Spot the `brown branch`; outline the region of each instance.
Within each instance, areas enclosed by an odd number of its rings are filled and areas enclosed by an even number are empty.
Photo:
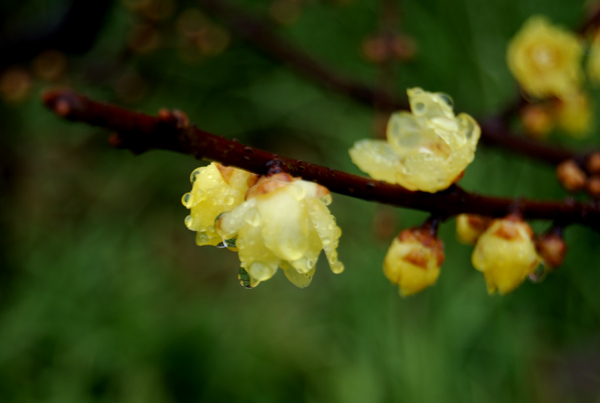
[[[280,61],[325,87],[333,89],[367,106],[385,108],[389,110],[408,110],[408,105],[405,100],[401,100],[389,93],[350,79],[344,78],[332,69],[327,67],[297,47],[278,36],[270,26],[259,19],[248,15],[228,0],[198,0],[201,5],[211,12],[223,19],[228,28],[252,45],[274,59]],[[497,119],[494,117],[481,123],[482,130],[481,141],[485,144],[502,147],[508,150],[551,164],[557,164],[566,159],[581,159],[578,153],[546,144],[514,134],[505,127],[500,127]],[[504,114],[512,113],[512,105]],[[590,20],[595,20],[595,14]]]
[[[225,139],[188,125],[184,115],[179,112],[161,112],[158,117],[154,117],[113,106],[96,102],[68,90],[57,90],[46,93],[43,98],[45,105],[60,117],[116,131],[118,135],[112,138],[112,144],[139,153],[156,149],[169,150],[193,156],[198,159],[205,159],[264,175],[275,166],[294,176],[319,183],[333,192],[365,200],[372,201],[429,212],[438,217],[448,218],[461,213],[467,213],[498,217],[502,217],[513,211],[516,205],[524,218],[553,220],[562,224],[578,223],[600,231],[600,206],[591,203],[542,201],[491,197],[467,192],[457,186],[434,194],[410,191],[400,186],[359,176],[298,160],[285,157],[242,145],[238,142]]]

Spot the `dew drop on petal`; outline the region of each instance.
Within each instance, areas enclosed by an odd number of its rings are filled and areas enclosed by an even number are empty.
[[[188,207],[189,202],[190,202],[192,197],[191,193],[187,193],[182,196],[182,204],[187,207]]]
[[[331,265],[331,269],[333,273],[338,274],[342,273],[344,270],[344,266],[340,261],[336,262]]]
[[[193,219],[191,215],[187,215],[189,216],[186,216],[184,222],[186,226],[186,227],[190,228],[193,224]]]
[[[196,180],[198,176],[200,173],[201,169],[197,169],[193,171],[190,176],[190,182],[193,184]]]
[[[540,263],[537,267],[533,272],[528,275],[529,280],[533,283],[541,283],[545,278],[548,272],[544,263]]]

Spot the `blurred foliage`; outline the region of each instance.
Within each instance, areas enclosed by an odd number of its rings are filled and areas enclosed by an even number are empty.
[[[179,200],[190,188],[188,176],[199,163],[185,156],[160,151],[138,156],[108,148],[102,130],[59,120],[40,105],[39,94],[51,86],[68,86],[91,96],[152,114],[162,107],[183,109],[199,127],[257,147],[358,174],[345,151],[357,140],[374,134],[375,112],[317,86],[248,46],[190,0],[125,0],[112,4],[90,49],[73,55],[60,41],[51,43],[58,52],[6,64],[11,55],[3,53],[3,72],[19,72],[4,84],[0,106],[0,294],[0,400],[8,402],[321,402],[600,402],[600,258],[596,253],[600,235],[577,226],[566,231],[569,250],[565,264],[539,285],[528,283],[506,297],[488,297],[482,276],[470,266],[471,248],[455,242],[453,219],[441,227],[447,258],[436,286],[406,300],[382,275],[381,264],[394,230],[421,223],[426,215],[335,195],[331,209],[343,231],[339,252],[347,271],[334,276],[322,257],[312,285],[300,291],[279,274],[251,292],[238,286],[238,256],[226,250],[195,247],[193,234],[182,225],[186,212]],[[541,13],[558,23],[574,28],[584,16],[583,3],[570,0],[398,0],[400,31],[415,40],[415,58],[396,65],[388,88],[401,94],[412,85],[453,95],[458,109],[479,116],[493,112],[512,99],[518,90],[504,62],[506,43],[529,15]],[[297,0],[291,12],[270,0],[237,0],[251,12],[284,23],[277,30],[287,38],[345,74],[376,83],[381,69],[361,56],[361,43],[378,29],[381,3],[374,0],[333,1]],[[482,146],[461,184],[469,190],[496,195],[553,199],[566,197],[554,178],[552,167]],[[0,41],[15,41],[37,27],[51,27],[68,0],[0,2]],[[583,143],[555,135],[551,140],[577,147],[598,146],[598,130]],[[550,223],[533,223],[538,231]],[[595,90],[596,112],[600,100]]]

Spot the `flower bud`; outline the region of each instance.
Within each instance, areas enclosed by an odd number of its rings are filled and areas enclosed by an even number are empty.
[[[600,176],[596,175],[587,180],[585,186],[587,193],[592,197],[596,199],[600,198]]]
[[[400,294],[404,297],[412,295],[435,283],[440,273],[440,267],[444,260],[443,243],[440,239],[433,235],[429,229],[421,228],[413,228],[402,231],[393,241],[385,257],[383,270],[386,277],[394,284],[399,284]]]
[[[592,175],[600,173],[600,153],[596,152],[592,152],[586,159],[585,163],[585,167],[588,173]]]
[[[479,237],[489,226],[492,220],[491,218],[474,214],[461,214],[456,217],[456,228],[458,241],[468,245],[473,245]]]
[[[552,109],[548,104],[528,104],[521,108],[519,112],[522,123],[527,134],[528,135],[533,138],[540,139],[545,138],[555,126],[555,121]]]
[[[539,255],[549,269],[555,269],[561,265],[562,265],[566,252],[567,248],[566,244],[559,231],[552,231],[547,233],[539,235],[536,239],[536,248]]]
[[[492,224],[479,238],[472,255],[472,262],[474,267],[483,273],[487,284],[488,293],[492,294],[497,291],[502,295],[512,291],[521,284],[528,275],[534,271],[540,262],[532,238],[533,232],[528,224],[512,216],[511,218],[495,220]]]
[[[566,190],[571,191],[577,191],[583,189],[586,184],[586,180],[587,178],[585,172],[579,168],[579,166],[572,160],[566,160],[561,163],[557,166],[556,171],[557,179]]]

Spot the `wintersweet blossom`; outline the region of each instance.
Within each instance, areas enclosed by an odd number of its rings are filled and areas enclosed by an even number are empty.
[[[235,238],[243,271],[240,272],[240,280],[251,287],[272,277],[280,267],[291,282],[299,287],[306,287],[311,282],[320,252],[323,248],[333,273],[341,273],[345,267],[338,260],[337,248],[341,231],[327,207],[331,202],[330,192],[322,186],[293,177],[285,173],[279,173],[266,177],[262,177],[247,193],[246,200],[230,212],[224,213],[218,220],[217,231],[225,239]]]
[[[521,29],[510,42],[507,49],[507,64],[512,74],[526,92],[535,97],[542,98],[554,96],[563,97],[578,91],[583,76],[581,66],[581,61],[583,54],[583,47],[581,41],[572,33],[552,25],[544,16],[533,16],[526,21]]]
[[[220,214],[231,210],[243,202],[247,191],[258,180],[256,175],[240,169],[228,167],[214,162],[207,166],[195,169],[190,176],[190,180],[193,185],[191,192],[185,194],[182,198],[182,204],[190,210],[190,214],[185,219],[185,225],[191,230],[196,231],[196,244],[201,245],[217,245],[225,241],[217,233],[215,227],[215,221]]]
[[[393,241],[386,255],[383,268],[385,276],[394,284],[398,284],[400,293],[404,297],[412,295],[435,283],[440,273],[440,267],[444,260],[443,245],[442,241],[433,235],[429,230],[421,228],[412,228],[401,232]]]
[[[419,190],[433,193],[445,189],[460,179],[466,167],[473,160],[476,146],[480,136],[480,129],[476,121],[471,116],[462,113],[455,117],[449,97],[444,94],[427,92],[419,88],[407,89],[412,113],[402,111],[392,114],[387,127],[387,141],[366,139],[357,142],[350,151],[351,159],[360,169],[376,179],[398,184],[410,190]]]
[[[495,220],[492,224],[479,238],[472,255],[472,262],[474,267],[483,273],[487,284],[488,293],[492,294],[498,291],[501,295],[511,292],[522,283],[527,276],[535,271],[541,260],[536,251],[531,228],[528,224],[517,218],[512,217],[505,219]]]

